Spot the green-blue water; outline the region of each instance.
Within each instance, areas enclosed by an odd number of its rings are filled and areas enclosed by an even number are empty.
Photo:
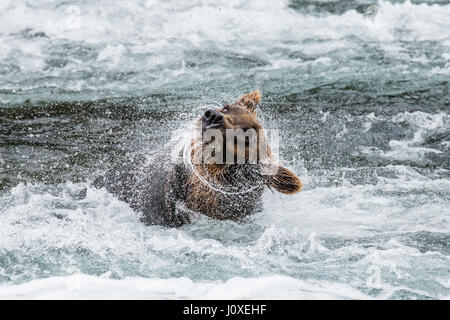
[[[0,298],[20,296],[22,283],[82,273],[116,279],[131,277],[166,279],[168,288],[181,288],[189,278],[193,288],[221,288],[218,297],[441,299],[450,297],[450,1],[377,2],[369,1],[197,1],[181,4],[176,1],[97,1],[17,1],[0,2]],[[304,181],[305,191],[290,197],[267,192],[264,196],[264,210],[242,224],[198,218],[180,229],[143,226],[129,207],[106,192],[88,187],[93,178],[124,159],[137,154],[154,155],[172,138],[183,139],[176,130],[186,127],[209,103],[230,102],[256,88],[263,93],[259,112],[266,127],[281,129],[281,161]],[[272,276],[288,277],[271,296],[263,293]],[[242,295],[230,284],[241,276],[255,282],[242,282]],[[87,199],[77,200],[74,195],[87,186]],[[157,297],[199,297],[159,293]]]

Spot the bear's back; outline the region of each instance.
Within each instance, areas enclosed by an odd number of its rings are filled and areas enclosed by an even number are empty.
[[[182,185],[182,181],[176,181],[180,179],[180,169],[168,162],[165,156],[163,155],[157,157],[149,162],[145,157],[141,156],[137,157],[126,163],[117,165],[109,171],[103,176],[98,177],[93,184],[96,188],[100,188],[105,187],[107,191],[113,194],[120,200],[128,203],[131,208],[139,213],[141,221],[148,225],[177,226],[189,221],[179,221],[187,219],[176,216],[176,210],[175,205],[178,197],[177,186]],[[174,180],[170,184],[169,179]]]

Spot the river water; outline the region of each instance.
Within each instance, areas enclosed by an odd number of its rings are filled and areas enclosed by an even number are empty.
[[[0,4],[0,298],[195,298],[450,299],[450,1],[262,1],[258,0],[208,1],[118,1],[2,0]],[[259,113],[266,128],[280,129],[280,159],[301,178],[306,188],[295,196],[286,196],[268,191],[263,195],[263,211],[240,223],[196,217],[192,224],[176,229],[143,225],[129,206],[104,190],[89,187],[95,177],[124,159],[137,155],[154,155],[212,103],[230,102],[257,88],[263,93]],[[82,201],[75,196],[87,186],[87,196]]]

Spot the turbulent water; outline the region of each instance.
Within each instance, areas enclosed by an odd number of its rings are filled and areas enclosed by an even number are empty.
[[[450,1],[294,1],[164,1],[63,1],[1,0],[0,5],[0,298],[271,298],[450,299]],[[211,104],[231,101],[257,88],[262,92],[260,115],[266,128],[277,128],[281,131],[280,152],[281,161],[304,181],[304,191],[291,197],[266,191],[263,211],[241,223],[216,221],[201,216],[179,229],[143,226],[129,206],[104,190],[89,187],[92,180],[112,166],[134,155],[154,155]],[[87,197],[81,201],[76,195],[87,186]]]

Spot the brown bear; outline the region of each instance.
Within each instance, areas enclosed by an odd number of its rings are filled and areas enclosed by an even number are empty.
[[[298,193],[302,188],[302,183],[296,175],[287,169],[277,165],[272,156],[263,128],[256,115],[256,108],[261,98],[258,90],[243,96],[234,103],[225,105],[217,109],[209,109],[193,124],[199,134],[188,143],[178,154],[183,161],[174,161],[170,156],[170,146],[156,158],[149,162],[144,159],[138,159],[129,164],[118,166],[93,182],[97,188],[104,187],[120,199],[129,203],[130,207],[139,212],[144,223],[151,225],[160,225],[177,227],[190,222],[192,213],[196,212],[220,220],[228,219],[238,221],[261,208],[261,196],[266,186],[286,194]],[[213,136],[205,138],[212,131]],[[240,134],[229,134],[237,131]]]

